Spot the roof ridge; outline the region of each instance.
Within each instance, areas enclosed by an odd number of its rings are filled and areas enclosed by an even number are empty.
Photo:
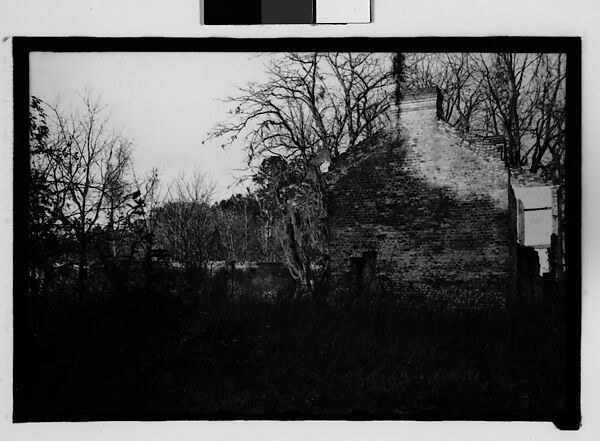
[[[481,157],[491,162],[495,162],[499,160],[505,162],[505,140],[503,136],[499,135],[489,135],[489,136],[467,133],[453,126],[446,121],[439,119],[438,124],[439,129],[458,138],[461,142],[461,146],[466,148]]]
[[[329,169],[325,174],[327,183],[331,185],[337,181],[341,175],[345,174],[350,169],[355,167],[372,154],[377,149],[381,148],[382,144],[393,141],[391,130],[385,130],[374,134],[362,141],[351,149],[349,149],[342,153],[336,158],[332,160]],[[357,159],[349,163],[350,158]]]
[[[526,184],[530,184],[535,183],[543,185],[552,185],[552,180],[543,176],[538,173],[534,173],[523,167],[507,166],[504,158],[505,140],[502,135],[492,135],[488,136],[473,134],[467,134],[443,120],[439,120],[439,125],[444,130],[453,134],[462,140],[462,145],[468,148],[483,157],[489,160],[493,159],[497,160],[499,158],[503,160],[510,177],[514,179],[517,183]],[[486,146],[477,146],[478,143],[489,144]]]

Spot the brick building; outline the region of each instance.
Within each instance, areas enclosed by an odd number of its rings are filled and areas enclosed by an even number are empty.
[[[510,171],[505,167],[503,157],[503,140],[498,138],[468,138],[458,133],[440,118],[442,97],[437,88],[404,91],[399,105],[393,105],[395,120],[387,132],[340,156],[331,166],[327,177],[329,186],[328,207],[330,277],[334,297],[382,293],[399,297],[408,302],[421,302],[424,297],[444,306],[504,306],[515,294],[517,283],[518,200],[510,183]]]

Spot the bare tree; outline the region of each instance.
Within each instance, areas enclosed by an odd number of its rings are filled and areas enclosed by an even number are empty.
[[[521,166],[525,164],[525,158],[523,154],[523,143],[534,117],[531,104],[532,100],[534,85],[530,74],[532,66],[537,62],[538,55],[530,54],[501,53],[492,55],[486,54],[481,54],[475,57],[476,68],[484,83],[485,102],[488,118],[487,117],[488,130],[495,134],[504,136],[507,142],[506,157],[507,163],[511,166]]]
[[[533,74],[534,88],[533,111],[535,115],[531,129],[533,141],[529,151],[524,155],[530,158],[530,170],[536,174],[540,168],[557,182],[564,182],[564,174],[566,130],[566,58],[564,54],[542,54],[538,59]]]
[[[217,125],[209,135],[208,140],[219,138],[225,141],[223,146],[229,145],[242,138],[250,159],[276,155],[287,159],[300,158],[306,162],[317,156],[327,160],[333,159],[382,127],[389,104],[388,89],[391,83],[387,58],[373,54],[333,53],[313,53],[307,54],[289,53],[271,61],[266,67],[268,79],[260,83],[251,83],[240,90],[240,94],[226,100],[232,105],[231,117],[227,122]]]
[[[210,204],[214,193],[214,184],[207,179],[205,175],[196,171],[190,178],[182,174],[173,182],[168,190],[166,201],[163,205],[156,209],[156,240],[160,247],[166,249],[175,260],[183,265],[190,273],[199,274],[208,259],[214,227],[213,217]]]
[[[55,105],[49,105],[49,118],[50,134],[48,144],[52,151],[59,152],[46,159],[52,176],[48,179],[53,188],[58,218],[66,230],[73,234],[78,247],[79,285],[80,293],[84,293],[87,287],[88,252],[92,243],[92,237],[100,226],[108,225],[110,229],[127,222],[133,211],[127,204],[137,193],[132,190],[129,175],[131,163],[131,143],[118,132],[111,129],[105,109],[98,100],[88,94],[81,97],[83,110],[67,113]]]
[[[393,83],[389,57],[380,54],[348,53],[289,53],[273,59],[266,67],[267,81],[251,83],[240,90],[240,94],[227,99],[232,107],[230,120],[216,126],[207,139],[224,139],[223,147],[241,140],[247,150],[249,165],[263,168],[263,172],[274,164],[273,159],[277,158],[286,167],[285,179],[277,179],[272,183],[265,182],[266,176],[275,179],[276,174],[268,172],[262,174],[262,194],[271,202],[272,218],[277,220],[280,239],[290,271],[305,293],[316,287],[313,269],[326,262],[324,198],[321,167],[325,163],[331,162],[344,152],[352,149],[384,127],[389,117],[390,98],[389,93]]]

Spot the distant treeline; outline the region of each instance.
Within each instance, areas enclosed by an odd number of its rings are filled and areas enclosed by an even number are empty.
[[[236,195],[216,203],[212,202],[214,188],[201,173],[180,177],[161,192],[158,172],[154,170],[140,179],[134,172],[131,151],[131,142],[119,133],[112,131],[102,106],[88,96],[83,98],[83,111],[67,114],[35,97],[30,102],[30,138],[29,233],[29,289],[32,294],[64,290],[67,285],[73,288],[80,296],[91,290],[99,290],[98,280],[123,282],[118,275],[134,270],[150,273],[157,264],[168,265],[194,273],[203,273],[208,261],[283,261],[283,255],[274,217],[257,194]],[[134,279],[133,273],[123,279]]]

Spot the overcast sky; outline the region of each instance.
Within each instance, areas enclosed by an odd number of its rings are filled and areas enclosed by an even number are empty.
[[[243,166],[245,157],[240,144],[221,150],[218,142],[201,144],[210,128],[227,117],[227,105],[219,101],[231,94],[248,81],[260,79],[264,75],[263,64],[267,56],[248,53],[32,53],[30,60],[30,89],[32,94],[52,103],[59,102],[61,106],[68,108],[76,104],[79,99],[77,94],[89,88],[94,96],[101,95],[101,101],[109,108],[112,125],[134,142],[134,161],[137,174],[147,173],[154,165],[160,169],[162,183],[168,183],[182,171],[188,173],[200,169],[216,182],[216,200],[238,191],[243,191],[245,187],[235,186],[236,178],[241,175],[234,170]]]

